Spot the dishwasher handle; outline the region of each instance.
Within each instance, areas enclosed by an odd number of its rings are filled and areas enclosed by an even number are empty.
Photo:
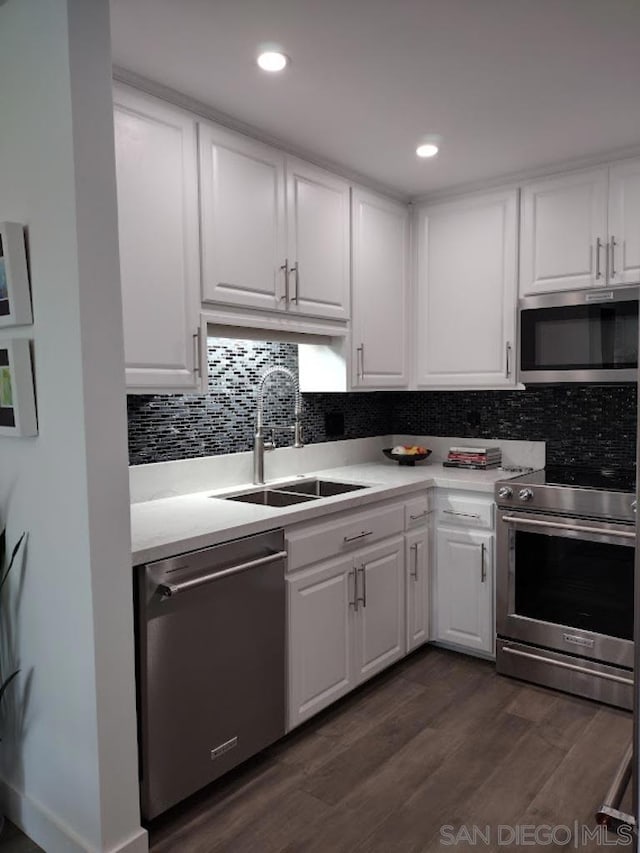
[[[287,551],[283,550],[266,556],[235,565],[225,569],[197,576],[176,584],[166,583],[159,584],[157,588],[163,599],[170,598],[177,594],[245,571],[267,565],[287,557]]]

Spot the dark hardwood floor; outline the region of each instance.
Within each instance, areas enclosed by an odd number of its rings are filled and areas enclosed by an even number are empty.
[[[520,846],[510,830],[497,827],[542,825],[595,828],[593,819],[631,736],[631,714],[497,676],[493,664],[430,647],[413,655],[294,732],[254,760],[154,822],[150,829],[152,853],[364,853],[429,853],[450,848],[440,842],[455,840],[457,850],[532,850],[532,842]],[[557,830],[541,847],[589,851],[604,848],[597,839],[567,837],[567,830]],[[471,831],[474,824],[489,834],[474,847],[459,834],[464,825]],[[440,835],[443,824],[454,827],[447,836]]]

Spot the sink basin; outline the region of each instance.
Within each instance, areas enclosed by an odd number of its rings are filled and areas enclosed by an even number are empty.
[[[317,495],[307,494],[288,493],[269,489],[262,489],[242,494],[228,496],[224,499],[234,501],[254,504],[273,507],[285,507],[317,499]]]
[[[329,497],[343,494],[367,488],[368,486],[311,479],[280,486],[274,488],[274,491],[280,492],[293,493],[304,495],[310,495],[316,497]]]

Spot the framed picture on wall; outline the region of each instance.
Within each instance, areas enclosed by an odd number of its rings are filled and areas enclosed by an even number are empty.
[[[38,433],[36,414],[30,343],[29,339],[0,339],[0,436],[34,436]]]
[[[28,325],[33,322],[25,242],[24,228],[21,224],[10,222],[0,222],[0,326]]]

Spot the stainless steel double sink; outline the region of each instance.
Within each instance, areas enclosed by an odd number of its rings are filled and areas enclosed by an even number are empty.
[[[369,486],[314,479],[309,479],[272,487],[267,487],[246,492],[225,496],[223,499],[272,507],[284,507],[369,488]]]

